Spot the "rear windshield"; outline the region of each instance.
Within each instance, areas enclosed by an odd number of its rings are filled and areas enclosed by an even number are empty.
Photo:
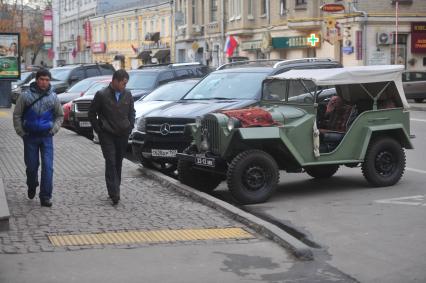
[[[184,99],[188,100],[217,99],[229,99],[250,100],[258,97],[261,89],[262,81],[267,75],[267,73],[212,73],[204,79],[187,94]]]
[[[82,80],[73,85],[70,89],[67,90],[67,92],[83,92],[87,90],[95,81],[91,80]]]
[[[97,93],[96,92],[108,86],[109,84],[109,82],[97,82],[91,86],[85,93],[84,96],[93,96]]]
[[[173,101],[181,99],[196,83],[198,81],[188,81],[184,82],[181,82],[171,83],[161,86],[157,88],[142,100],[147,101]]]
[[[50,70],[51,76],[52,74],[52,79],[63,81],[67,81],[70,73],[73,70],[69,68],[63,69],[64,68],[60,68],[56,69],[54,68]]]
[[[148,72],[135,72],[133,73],[129,73],[129,80],[127,84],[126,88],[131,90],[134,89],[149,89],[153,88],[158,74],[153,72],[154,73]]]

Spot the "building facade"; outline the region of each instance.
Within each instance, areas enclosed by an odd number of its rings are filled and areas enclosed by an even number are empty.
[[[213,66],[217,66],[228,61],[224,51],[227,37],[232,36],[239,42],[232,56],[243,57],[251,59],[292,59],[304,57],[328,57],[339,61],[346,66],[402,63],[408,69],[419,69],[424,68],[426,53],[423,46],[426,45],[426,1],[402,0],[395,1],[385,0],[369,1],[337,0],[213,0],[176,0],[174,6],[176,40],[176,62],[197,61]]]
[[[94,62],[108,62],[113,63],[116,68],[134,69],[142,64],[159,63],[167,63],[171,61],[172,25],[172,7],[168,1],[159,1],[156,4],[144,5],[93,17],[90,20],[93,34],[92,53]]]
[[[53,38],[55,55],[54,64],[56,66],[64,64],[83,63],[87,63],[92,62],[91,49],[91,36],[89,19],[95,15],[97,2],[94,0],[56,0],[52,2],[53,8],[54,33]]]

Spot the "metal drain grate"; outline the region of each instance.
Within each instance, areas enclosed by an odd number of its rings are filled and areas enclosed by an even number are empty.
[[[63,246],[76,246],[87,245],[110,244],[146,243],[149,242],[164,242],[187,241],[204,240],[227,239],[241,239],[254,238],[254,236],[240,228],[223,228],[221,229],[194,229],[172,230],[142,231],[111,232],[105,233],[70,235],[49,235],[48,238],[53,245],[58,247]]]

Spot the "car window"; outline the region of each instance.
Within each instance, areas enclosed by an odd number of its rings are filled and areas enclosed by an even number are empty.
[[[164,72],[160,73],[159,77],[158,82],[160,85],[170,81],[174,79],[174,76],[172,72],[170,71],[166,71],[168,72]]]
[[[71,73],[71,77],[75,77],[78,79],[76,80],[81,80],[85,78],[85,74],[84,69],[80,68],[76,68],[78,69],[74,69]]]
[[[66,91],[69,92],[83,92],[87,90],[91,85],[95,83],[96,82],[91,79],[89,80],[84,80],[80,81],[75,84],[70,88]]]
[[[212,73],[195,86],[183,99],[254,99],[259,95],[263,79],[266,77],[267,73]]]
[[[53,79],[62,81],[66,81],[69,77],[69,75],[72,70],[73,69],[61,69],[63,68],[57,69],[54,68],[50,70],[51,74]]]
[[[174,83],[169,83],[159,87],[141,100],[145,101],[173,101],[181,99],[196,83],[197,81],[193,80],[195,81],[178,82]]]
[[[99,65],[101,72],[102,75],[112,75],[114,72],[114,70],[112,66],[108,65]]]
[[[86,76],[89,77],[97,76],[101,75],[101,74],[97,67],[88,67],[86,70]]]
[[[24,82],[31,77],[32,72],[22,72],[20,76],[20,81],[19,79],[16,83],[15,81],[15,84],[20,84]]]
[[[153,72],[130,72],[129,75],[129,80],[126,86],[126,88],[130,90],[133,89],[152,89],[154,86],[158,74]]]
[[[97,82],[91,86],[84,94],[84,96],[92,96],[96,94],[96,92],[108,86],[109,84],[109,82]]]

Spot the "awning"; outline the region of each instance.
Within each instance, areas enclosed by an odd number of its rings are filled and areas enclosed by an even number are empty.
[[[149,50],[145,51],[143,51],[138,54],[137,58],[143,60],[149,60],[151,57],[151,55],[149,54],[153,53]]]
[[[113,60],[117,60],[124,61],[125,60],[125,56],[121,54],[118,54],[114,56]]]
[[[158,50],[153,57],[159,59],[163,59],[169,56],[170,55],[170,51],[169,49],[165,49],[163,50]]]

